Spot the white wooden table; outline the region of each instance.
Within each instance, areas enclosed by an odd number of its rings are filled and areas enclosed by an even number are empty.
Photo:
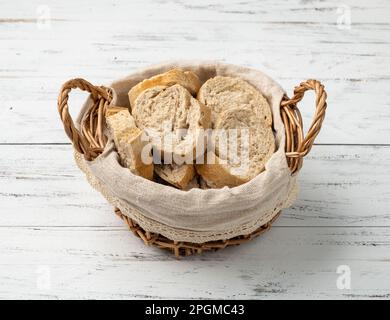
[[[186,1],[182,0],[136,1],[50,1],[46,7],[41,1],[0,0],[0,298],[247,298],[251,299],[272,298],[390,298],[390,3],[385,0],[330,1],[308,0]],[[311,77],[321,80],[329,93],[327,117],[322,131],[300,174],[301,191],[297,203],[285,212],[271,230],[263,236],[245,245],[178,261],[166,252],[147,247],[130,233],[99,194],[91,189],[73,162],[71,145],[65,135],[56,110],[56,97],[62,83],[71,78],[81,76],[96,84],[104,84],[151,63],[177,58],[215,59],[257,68],[271,75],[291,94],[294,85]],[[306,124],[310,121],[313,110],[313,95],[309,95],[301,106]],[[70,104],[75,115],[84,95],[72,95]]]

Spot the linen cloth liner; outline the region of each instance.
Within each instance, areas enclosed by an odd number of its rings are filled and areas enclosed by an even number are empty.
[[[247,81],[258,89],[267,98],[272,110],[276,144],[276,150],[265,166],[265,170],[249,182],[233,188],[211,189],[206,190],[195,188],[188,191],[184,191],[150,181],[135,175],[120,165],[119,158],[112,140],[108,142],[102,154],[92,161],[87,161],[75,151],[75,158],[79,167],[86,175],[91,185],[105,196],[109,202],[138,223],[144,230],[159,233],[172,240],[199,243],[230,238],[240,235],[249,234],[272,219],[280,210],[289,206],[294,202],[297,195],[296,175],[292,176],[285,157],[285,130],[280,115],[280,104],[284,91],[274,80],[259,71],[239,66],[215,62],[173,62],[152,66],[130,75],[109,85],[113,89],[114,95],[111,105],[129,107],[128,92],[131,87],[144,79],[176,67],[195,72],[203,83],[208,79],[217,75],[239,77]],[[89,97],[81,111],[76,123],[79,127],[85,112],[91,105],[92,101]]]

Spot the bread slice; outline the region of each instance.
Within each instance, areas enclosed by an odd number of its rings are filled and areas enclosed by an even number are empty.
[[[146,131],[151,138],[156,150],[162,153],[162,159],[165,153],[193,159],[196,157],[196,151],[200,152],[198,155],[203,153],[204,149],[201,139],[204,139],[204,135],[203,128],[209,128],[210,124],[210,109],[206,107],[197,100],[191,96],[190,92],[181,85],[177,84],[169,87],[163,86],[157,86],[146,90],[141,93],[136,100],[132,113],[137,126],[141,129]],[[202,145],[200,147],[196,150],[198,145]]]
[[[181,85],[188,90],[191,94],[196,95],[199,90],[200,86],[200,82],[198,76],[194,73],[190,71],[184,71],[180,69],[172,69],[167,72],[152,77],[144,80],[133,87],[131,89],[128,94],[131,108],[135,107],[135,102],[138,96],[144,91],[151,88],[158,86],[171,86],[177,84]]]
[[[164,165],[155,165],[155,171],[158,176],[164,180],[178,188],[182,189],[186,188],[193,179],[195,175],[195,170],[193,165],[185,164],[181,165],[171,164],[166,164]]]
[[[130,114],[127,108],[117,107],[111,107],[106,110],[106,121],[108,132],[109,137],[115,141],[115,137],[123,131],[129,128],[137,127],[134,118]]]
[[[199,188],[202,189],[210,189],[210,188],[205,180],[200,176],[199,177]]]
[[[106,118],[110,116],[114,115],[119,112],[121,111],[125,111],[129,109],[125,107],[115,106],[110,106],[105,110],[105,114]]]
[[[189,182],[185,188],[183,188],[183,191],[188,191],[195,188],[200,188],[200,185],[198,180],[198,176],[196,174],[193,179]]]
[[[267,101],[261,93],[254,87],[247,82],[239,78],[226,77],[222,76],[217,76],[210,79],[203,84],[198,93],[198,100],[210,108],[212,112],[211,119],[213,126],[219,116],[224,111],[233,108],[248,108],[258,115],[266,124],[271,125],[272,123],[272,116],[271,109]]]
[[[205,181],[208,186],[218,188],[225,186],[233,187],[245,183],[252,179],[264,170],[266,162],[271,158],[275,148],[275,140],[271,126],[250,109],[251,108],[230,108],[221,113],[215,124],[215,128],[226,133],[227,140],[220,139],[216,134],[213,138],[215,145],[215,153],[209,152],[206,159],[205,164],[200,164],[196,166],[197,171]]]
[[[147,146],[149,142],[143,139],[143,131],[137,128],[134,120],[127,109],[115,113],[106,118],[107,128],[107,134],[109,138],[113,139],[119,155],[122,165],[130,169],[131,172],[150,180],[153,179],[154,166],[151,160],[151,153]]]
[[[196,171],[202,177],[201,184],[201,188],[204,189],[214,188],[233,187],[240,185],[248,181],[243,179],[239,176],[234,175],[231,171],[230,166],[222,162],[220,158],[213,153],[209,151],[206,156],[206,160],[204,164],[196,164]],[[206,161],[210,161],[210,158],[213,159],[210,163]]]

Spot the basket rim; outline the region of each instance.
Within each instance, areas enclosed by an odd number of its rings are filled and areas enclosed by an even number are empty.
[[[95,86],[85,80],[80,78],[75,78],[68,81],[63,84],[58,97],[57,107],[66,133],[72,142],[74,147],[78,152],[82,153],[87,160],[91,160],[97,157],[103,150],[107,140],[102,130],[105,120],[105,116],[101,109],[107,107],[113,98],[111,89],[101,86]],[[291,99],[286,95],[280,85],[273,79],[264,73],[258,70],[242,67],[248,71],[255,71],[277,85],[284,93],[280,102],[280,112],[286,133],[286,141],[285,154],[292,174],[298,172],[302,166],[303,159],[310,151],[316,138],[320,131],[325,117],[325,113],[327,106],[327,94],[324,87],[320,81],[312,79],[302,82],[294,88],[294,94]],[[97,121],[91,121],[89,130],[80,132],[76,127],[70,114],[68,104],[69,94],[75,87],[90,93],[89,99],[93,100],[94,106],[89,110],[90,114],[97,114]],[[316,95],[314,116],[306,135],[304,134],[302,117],[297,105],[302,99],[307,90],[314,90]],[[224,66],[237,67],[236,65],[217,62],[213,62],[215,69],[219,66]],[[157,71],[157,68],[161,68],[161,64],[157,65],[153,65],[148,69]],[[202,61],[203,66],[211,62]],[[141,77],[133,85],[145,78]],[[188,63],[182,67],[189,67]],[[99,130],[94,134],[92,134],[94,130]],[[137,73],[132,73],[132,75],[137,75]],[[245,73],[241,78],[245,78]]]
[[[183,256],[188,256],[196,254],[201,254],[207,251],[215,251],[232,246],[236,246],[251,241],[269,230],[274,222],[281,215],[281,210],[271,219],[247,235],[240,235],[226,239],[212,241],[208,241],[201,243],[195,243],[183,241],[174,241],[158,233],[146,231],[134,220],[123,213],[119,208],[115,208],[114,213],[126,223],[129,229],[134,235],[142,240],[146,246],[152,246],[161,249],[167,250],[174,254],[177,259]]]
[[[254,72],[266,78],[279,90],[278,97],[273,97],[278,103],[274,105],[275,109],[274,111],[268,96],[266,98],[271,108],[272,116],[273,120],[272,125],[275,138],[279,139],[277,148],[265,165],[265,170],[261,172],[254,178],[238,186],[221,188],[216,189],[212,188],[208,189],[194,188],[188,191],[183,190],[142,178],[133,173],[129,172],[138,183],[153,186],[162,190],[172,190],[173,195],[178,194],[184,195],[190,192],[198,192],[192,190],[197,190],[201,192],[216,193],[224,193],[228,188],[233,191],[232,196],[234,196],[234,191],[238,192],[242,189],[256,183],[266,172],[268,166],[272,165],[276,155],[280,157],[279,153],[285,154],[286,135],[285,126],[282,124],[277,132],[274,127],[275,122],[283,124],[280,112],[274,112],[280,110],[280,106],[286,94],[284,90],[279,83],[263,72],[253,68],[244,67],[233,64],[221,62],[213,60],[200,60],[196,62],[188,60],[180,60],[176,61],[166,60],[168,61],[150,65],[143,69],[138,70],[111,82],[105,87],[109,90],[112,97],[106,107],[113,105],[117,102],[118,98],[117,90],[112,90],[118,83],[127,82],[131,79],[136,83],[145,79],[145,69],[148,73],[147,78],[164,72],[172,68],[172,63],[175,63],[179,68],[186,69],[193,68],[199,65],[208,66],[215,69],[215,73],[220,68],[238,68],[242,70],[242,77],[256,88],[262,92],[263,90],[245,78],[245,73],[250,72]],[[82,123],[88,123],[89,119],[85,119],[84,115],[88,110],[92,102],[90,95],[84,102],[76,121],[76,126],[82,130]],[[85,159],[89,161],[99,161],[103,153],[109,148],[109,144],[105,144],[98,155],[93,159]],[[283,157],[283,161],[282,165],[278,164],[281,169],[286,169],[286,174],[288,171],[288,162],[286,157]],[[114,149],[112,152],[116,152]]]

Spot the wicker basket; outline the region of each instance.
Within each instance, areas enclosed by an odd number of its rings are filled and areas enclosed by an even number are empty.
[[[112,100],[113,94],[110,89],[103,86],[95,86],[83,79],[72,79],[63,85],[58,98],[58,110],[66,133],[72,142],[76,151],[84,156],[86,160],[93,160],[102,153],[107,141],[104,131],[105,123],[105,110]],[[284,96],[280,105],[280,111],[286,134],[286,142],[285,151],[287,162],[292,174],[296,174],[302,166],[304,156],[308,154],[312,147],[315,139],[319,132],[324,118],[327,105],[326,100],[327,95],[322,84],[316,80],[308,80],[295,87],[292,99]],[[206,251],[219,249],[234,245],[238,245],[248,241],[268,230],[280,212],[269,221],[248,235],[242,235],[229,239],[199,243],[182,242],[174,241],[162,235],[143,230],[135,221],[122,213],[119,209],[115,207],[115,213],[126,222],[130,230],[137,236],[143,240],[145,244],[172,251],[176,257],[183,255],[189,255]],[[93,103],[86,113],[87,121],[83,121],[83,125],[78,131],[69,113],[68,104],[69,93],[76,88],[89,92]],[[316,95],[314,118],[306,135],[304,135],[302,117],[297,106],[307,90],[314,90]]]

